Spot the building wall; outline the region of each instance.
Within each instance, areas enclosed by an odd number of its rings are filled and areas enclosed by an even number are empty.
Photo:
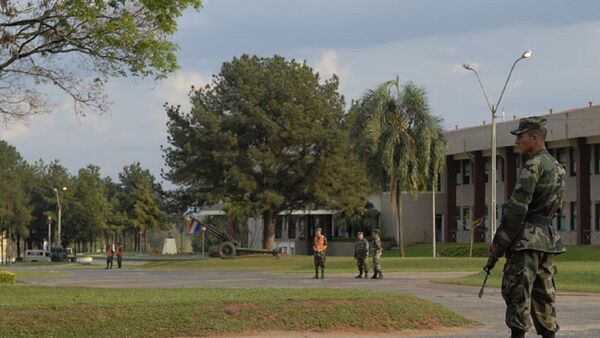
[[[564,152],[564,165],[567,172],[562,221],[566,224],[559,231],[566,244],[571,245],[583,243],[583,237],[588,236],[590,244],[600,245],[600,206],[596,206],[600,201],[600,173],[596,167],[600,165],[600,150],[595,149],[600,146],[600,106],[591,106],[548,115],[548,124],[547,147],[550,152]],[[489,147],[490,141],[491,125],[454,130],[446,132],[448,161],[456,170],[456,175],[441,174],[442,193],[437,194],[436,214],[447,214],[445,203],[454,203],[453,199],[446,196],[447,187],[454,183],[447,181],[448,176],[455,182],[455,210],[456,216],[444,217],[450,229],[444,229],[444,241],[456,239],[457,242],[469,242],[471,237],[471,224],[475,214],[475,202],[474,165],[476,156],[481,156],[489,163],[491,154]],[[503,206],[513,189],[508,176],[518,177],[519,167],[522,163],[519,155],[515,153],[514,146],[515,137],[509,133],[518,126],[518,119],[497,123],[497,150],[498,160],[496,201],[498,205],[497,218],[501,217]],[[430,193],[423,193],[414,200],[403,194],[404,210],[408,211],[404,217],[406,243],[431,241],[431,210]],[[589,219],[589,236],[581,228],[582,219],[580,214],[572,221],[571,212],[572,206],[579,211],[577,174],[571,175],[571,163],[577,156],[581,143],[589,149],[589,187],[583,187],[580,198],[589,199]],[[389,194],[371,200],[381,212],[381,220],[385,236],[396,237],[395,218],[389,206]],[[483,188],[484,192],[486,213],[489,209],[491,184],[488,179]],[[474,236],[479,240],[490,241],[489,218],[485,219],[486,231],[480,236]],[[470,176],[468,184],[464,184],[463,172],[465,163],[470,163]],[[489,176],[489,164],[485,170]],[[515,163],[510,163],[511,158],[515,158]],[[584,183],[588,179],[580,177]],[[589,191],[589,198],[584,195]],[[453,223],[458,224],[454,230]]]

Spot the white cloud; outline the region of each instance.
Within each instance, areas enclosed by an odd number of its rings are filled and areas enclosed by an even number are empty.
[[[350,67],[347,65],[341,65],[338,59],[338,56],[335,50],[328,49],[321,54],[314,67],[315,71],[320,74],[321,79],[327,79],[331,78],[334,74],[337,75],[340,81],[340,87],[343,87],[344,82],[349,80],[350,74]]]
[[[9,125],[0,127],[0,138],[10,143],[16,141],[20,140],[26,137],[29,132],[29,126],[23,122],[14,122]]]
[[[193,85],[196,88],[204,87],[208,82],[204,76],[196,72],[190,72],[180,71],[159,83],[155,90],[155,91],[161,99],[173,105],[180,105],[183,107],[189,107],[189,100],[188,95]]]

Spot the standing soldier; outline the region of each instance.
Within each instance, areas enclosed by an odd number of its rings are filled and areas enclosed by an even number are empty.
[[[314,240],[313,244],[314,258],[315,274],[314,279],[318,279],[319,277],[318,275],[319,267],[321,272],[321,279],[325,278],[324,277],[325,262],[326,258],[327,240],[326,236],[321,234],[321,228],[316,228]]]
[[[382,279],[383,277],[381,266],[380,259],[382,252],[382,245],[381,240],[379,236],[379,229],[374,229],[372,234],[373,250],[372,248],[373,254],[373,261],[374,275],[370,279]]]
[[[122,247],[120,242],[117,242],[116,245],[116,253],[118,268],[121,269],[122,265]]]
[[[106,251],[107,249],[107,256],[106,269],[112,269],[113,263],[113,257],[114,253],[113,246],[109,244],[108,243]]]
[[[358,232],[357,236],[359,240],[355,244],[355,252],[354,256],[357,261],[358,271],[359,269],[359,275],[355,276],[355,278],[363,278],[363,271],[364,273],[364,279],[368,278],[368,265],[367,260],[369,249],[369,245],[368,241],[364,237],[363,232]]]
[[[546,131],[544,118],[538,117],[520,119],[518,128],[510,132],[517,137],[515,143],[518,151],[529,156],[521,171],[511,197],[504,207],[502,219],[490,247],[490,257],[484,269],[492,269],[499,258],[506,254],[506,259],[502,284],[502,295],[507,306],[505,322],[511,330],[511,337],[523,337],[531,326],[530,315],[538,334],[546,338],[552,338],[559,329],[556,318],[554,276],[556,268],[553,262],[555,255],[566,252],[561,240],[552,225],[552,219],[557,213],[561,205],[565,182],[565,170],[548,152],[545,148]]]

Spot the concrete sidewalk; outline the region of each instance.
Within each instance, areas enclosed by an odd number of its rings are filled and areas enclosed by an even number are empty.
[[[453,285],[433,283],[432,280],[443,278],[454,278],[472,274],[472,272],[426,273],[386,273],[384,280],[372,280],[354,279],[352,274],[330,274],[323,280],[313,280],[311,274],[277,274],[255,271],[154,271],[135,269],[114,270],[92,269],[60,269],[68,274],[44,278],[40,276],[21,278],[20,283],[51,286],[71,286],[125,288],[177,288],[200,287],[239,288],[336,288],[371,289],[399,292],[416,296],[444,305],[465,316],[483,324],[466,330],[452,330],[425,332],[410,332],[393,334],[374,335],[373,337],[407,336],[422,337],[509,337],[509,331],[504,324],[505,305],[498,289],[488,288],[483,298],[477,298],[479,287]],[[570,293],[559,293],[557,297],[558,313],[561,330],[558,336],[579,337],[600,337],[600,295],[582,295]],[[335,337],[344,336],[367,337],[363,334],[341,333],[320,334],[308,332],[294,333],[278,333],[251,335],[247,337]],[[535,337],[534,332],[527,336]]]

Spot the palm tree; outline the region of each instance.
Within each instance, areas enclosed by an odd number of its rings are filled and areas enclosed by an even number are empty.
[[[425,91],[411,82],[401,85],[398,79],[382,83],[374,89],[368,90],[359,101],[354,103],[351,112],[354,123],[351,134],[355,147],[361,159],[365,162],[374,187],[380,191],[390,189],[392,209],[397,217],[397,235],[400,255],[404,256],[402,213],[402,191],[410,192],[414,197],[418,192],[425,191],[430,183],[436,181],[431,179],[432,173],[436,178],[442,167],[445,150],[445,143],[442,132],[441,119],[431,114]]]

